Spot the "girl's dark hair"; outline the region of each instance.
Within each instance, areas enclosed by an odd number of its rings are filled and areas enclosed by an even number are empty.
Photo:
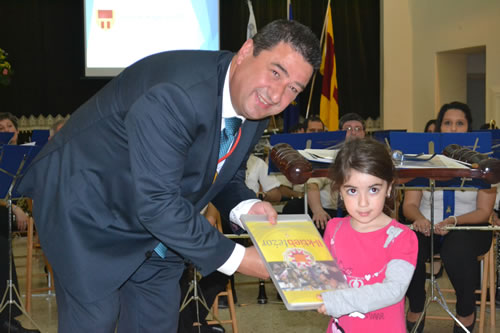
[[[350,173],[353,169],[359,172],[374,176],[386,181],[390,185],[396,180],[396,170],[389,151],[385,145],[370,138],[346,140],[338,152],[334,162],[330,167],[329,174],[332,183],[331,187],[333,191],[338,191],[350,176]],[[391,190],[394,191],[394,185]]]
[[[472,116],[471,111],[468,105],[467,104],[456,101],[453,102],[449,103],[443,105],[440,110],[436,121],[436,132],[441,132],[441,125],[445,114],[448,110],[453,109],[457,109],[463,112],[464,113],[467,120],[468,133],[472,130]]]

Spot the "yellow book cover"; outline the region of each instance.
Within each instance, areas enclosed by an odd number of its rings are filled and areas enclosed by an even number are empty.
[[[265,262],[270,275],[288,310],[306,310],[317,309],[322,303],[318,297],[322,292],[347,287],[346,279],[334,260],[309,215],[279,215],[277,225],[270,225],[265,216],[249,215],[243,215],[241,219],[254,244]]]

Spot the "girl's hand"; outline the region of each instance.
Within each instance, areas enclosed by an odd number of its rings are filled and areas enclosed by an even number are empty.
[[[417,219],[419,220],[415,220],[412,225],[414,230],[418,232],[420,232],[426,236],[430,237],[430,230],[431,224],[429,220],[425,219]]]
[[[322,304],[317,310],[318,313],[326,315],[327,314],[326,312],[326,308],[324,304]],[[321,301],[323,301],[322,297],[321,295],[317,295],[317,299]]]

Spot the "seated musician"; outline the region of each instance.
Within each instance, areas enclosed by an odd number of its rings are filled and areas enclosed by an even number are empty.
[[[424,132],[427,133],[432,133],[436,132],[436,119],[430,119],[426,124],[424,128]]]
[[[500,186],[498,186],[497,189],[496,208],[496,209],[493,215],[492,224],[495,226],[500,226]],[[500,307],[500,270],[497,270],[496,289],[496,297],[495,297],[497,308]],[[500,248],[498,245],[498,240],[500,240],[500,238],[497,238],[497,258],[500,258]]]
[[[251,153],[247,162],[247,166],[245,183],[248,188],[255,192],[257,197],[261,200],[271,202],[277,202],[281,201],[280,183],[276,177],[276,176],[268,174],[268,164],[262,159]]]
[[[18,292],[19,290],[16,269],[14,262],[13,257],[9,257],[8,224],[8,210],[4,200],[0,204],[0,285],[0,297],[4,296],[6,284],[9,279],[9,260],[12,264],[12,282]],[[40,332],[35,329],[27,329],[21,326],[21,323],[14,318],[23,314],[17,306],[11,305],[11,313],[8,306],[0,312],[0,332]],[[0,132],[9,132],[14,134],[9,143],[17,146],[18,140],[18,124],[17,117],[8,112],[0,113]],[[13,230],[25,231],[27,227],[28,219],[27,214],[18,205],[12,205],[12,212],[15,218],[12,225]],[[20,304],[14,292],[13,294],[13,300]]]
[[[435,191],[434,198],[434,212],[435,224],[434,231],[436,235],[434,247],[440,252],[441,258],[451,283],[455,290],[457,299],[456,307],[457,319],[472,332],[476,318],[475,297],[474,290],[479,286],[479,264],[477,257],[489,251],[492,239],[491,232],[469,230],[451,231],[444,229],[445,225],[472,226],[486,225],[493,211],[496,193],[495,189],[482,189],[475,191]],[[426,278],[425,264],[430,256],[430,192],[419,190],[406,190],[403,206],[404,216],[411,222],[419,240],[419,250],[417,264],[413,278],[407,292],[409,303],[409,310],[407,316],[407,327],[410,331],[414,326],[424,308],[426,299],[425,282]],[[438,115],[436,127],[437,132],[467,132],[471,130],[472,117],[469,107],[465,104],[458,102],[453,102],[442,106]],[[461,328],[455,324],[453,332],[463,332]],[[424,321],[423,320],[417,332],[423,332]]]
[[[221,325],[207,325],[206,318],[208,314],[208,310],[200,303],[198,305],[198,314],[195,300],[193,300],[179,313],[178,333],[189,333],[194,332],[211,333],[224,333],[225,331]],[[225,290],[229,277],[222,273],[216,271],[201,278],[198,283],[202,294],[200,296],[205,300],[208,307],[211,308],[218,293]],[[192,267],[187,267],[184,272],[180,281],[181,291],[181,301],[183,301],[187,293],[193,278],[193,272]],[[216,227],[218,211],[213,204],[209,203],[201,212],[205,216],[212,226]],[[200,328],[193,326],[193,323],[198,322],[198,318],[201,325]],[[187,298],[193,296],[193,292]]]
[[[278,203],[281,201],[282,197],[280,189],[280,182],[276,176],[268,174],[268,164],[265,160],[268,156],[265,150],[263,159],[258,157],[254,153],[250,155],[247,161],[247,165],[245,183],[248,188],[255,192],[257,198],[263,201],[267,201],[273,203]],[[215,272],[218,277],[212,277],[210,281],[216,285],[210,289],[220,291],[224,290],[227,283],[228,277],[222,273]],[[231,234],[233,231],[230,222],[221,216],[222,228],[223,232]],[[229,306],[227,296],[220,296],[218,304],[219,308],[226,308]],[[231,275],[230,277],[234,303],[237,303],[237,296],[235,288],[234,275]],[[235,240],[239,243],[244,244],[245,240]],[[241,233],[243,229],[238,229],[235,233]],[[223,290],[219,290],[221,286]]]
[[[321,234],[323,234],[327,223],[331,218],[344,215],[342,207],[338,208],[338,193],[331,193],[331,180],[327,177],[309,178],[306,184],[308,197],[308,212],[311,216]],[[363,118],[354,113],[347,113],[339,119],[339,130],[346,131],[346,140],[365,137],[365,126]],[[304,206],[303,199],[300,198],[289,201],[283,209],[283,214],[299,214],[304,213]],[[317,132],[318,127],[324,129],[323,124],[319,118],[312,118],[307,124],[306,133]],[[320,122],[321,126],[316,123]]]

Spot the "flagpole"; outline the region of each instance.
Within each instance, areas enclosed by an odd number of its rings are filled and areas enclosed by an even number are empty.
[[[316,70],[314,73],[311,84],[311,86],[309,98],[306,111],[306,119],[308,119],[313,90],[315,82],[315,79],[318,71]],[[328,0],[327,8],[324,19],[324,22],[321,34],[320,41],[321,44],[324,45],[323,39],[326,30],[327,20],[328,9],[330,8],[330,1],[332,0]],[[322,53],[325,51],[322,47]]]
[[[323,40],[326,28],[327,22],[327,18],[328,8],[330,8],[330,6],[331,0],[328,0],[327,9],[327,13],[326,11],[324,20],[323,27],[321,34],[320,41],[323,42]]]
[[[287,0],[287,20],[290,20],[290,6],[291,0]],[[273,119],[272,117],[274,124],[275,122],[274,116],[273,115]],[[285,129],[283,125],[283,131],[287,130]],[[275,128],[277,128],[276,125]]]

